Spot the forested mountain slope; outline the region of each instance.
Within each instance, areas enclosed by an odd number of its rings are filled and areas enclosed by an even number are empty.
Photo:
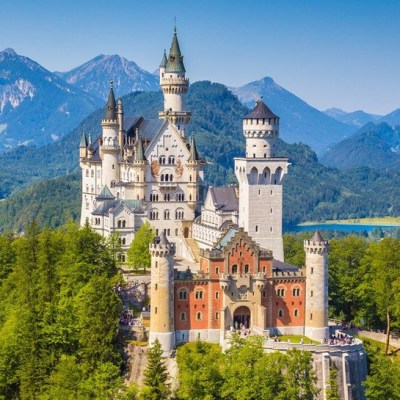
[[[289,144],[279,141],[276,155],[288,157],[291,164],[288,176],[284,184],[284,221],[293,223],[308,220],[321,220],[331,218],[356,218],[370,216],[400,215],[400,173],[394,171],[390,174],[363,167],[343,172],[324,166],[318,162],[317,156],[308,146],[300,144]],[[242,118],[248,111],[224,85],[207,82],[199,82],[191,85],[188,97],[188,107],[193,113],[192,122],[188,130],[188,135],[195,134],[199,151],[210,163],[205,170],[208,184],[219,185],[236,181],[233,172],[233,158],[244,154],[244,138],[242,134]],[[104,110],[98,110],[85,119],[78,127],[56,143],[39,149],[21,148],[0,156],[0,163],[3,167],[0,182],[3,198],[22,185],[29,185],[35,180],[48,178],[79,170],[78,163],[78,147],[82,130],[95,137],[100,133],[100,121]],[[29,191],[13,196],[1,203],[0,212],[0,222],[1,228],[21,229],[31,216],[42,215],[44,219],[40,223],[56,226],[63,222],[63,218],[50,220],[42,210],[54,202],[52,190],[53,182],[36,186]],[[155,118],[162,105],[162,96],[160,92],[134,93],[124,98],[124,108],[127,115],[143,115],[148,118]],[[59,193],[66,189],[65,197],[70,199],[70,211],[65,214],[74,217],[79,215],[79,184],[69,177],[56,180]],[[32,211],[25,211],[30,203]],[[40,195],[35,195],[35,191],[40,191]],[[35,206],[31,204],[40,199]],[[21,204],[16,208],[13,204]],[[25,218],[20,217],[21,212]]]

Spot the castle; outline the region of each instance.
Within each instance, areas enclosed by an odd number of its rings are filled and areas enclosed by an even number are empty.
[[[245,157],[235,159],[235,172],[239,186],[209,187],[207,191],[204,176],[205,161],[198,152],[194,136],[186,137],[186,127],[192,117],[185,104],[189,85],[175,29],[169,54],[164,53],[160,66],[160,84],[164,97],[164,107],[157,120],[147,120],[142,117],[124,116],[122,100],[115,101],[112,81],[102,125],[102,133],[94,142],[83,133],[79,148],[82,173],[82,201],[81,224],[89,223],[95,231],[105,236],[118,232],[122,249],[121,262],[125,264],[125,255],[138,229],[148,220],[157,234],[150,247],[151,261],[150,320],[149,343],[159,340],[166,354],[170,353],[177,344],[200,339],[226,345],[233,329],[262,335],[299,334],[323,343],[329,337],[328,314],[328,281],[327,258],[330,244],[317,232],[303,244],[306,255],[305,266],[300,268],[284,262],[282,231],[282,183],[288,172],[289,160],[275,156],[275,142],[279,134],[279,118],[261,100],[243,119],[243,132],[246,142]],[[326,399],[332,365],[337,368],[340,397],[346,399],[364,399],[362,384],[367,372],[365,352],[360,341],[344,345],[299,345],[312,353],[320,391],[317,399]],[[265,342],[265,351],[286,351],[299,344],[274,342]]]
[[[319,341],[329,337],[327,309],[328,294],[327,283],[327,253],[330,245],[317,233],[305,243],[306,268],[298,268],[284,262],[282,231],[282,183],[288,171],[288,159],[275,157],[275,143],[279,133],[279,118],[262,101],[258,101],[254,109],[243,118],[243,133],[246,140],[245,157],[235,159],[235,172],[239,186],[211,187],[205,192],[204,168],[206,163],[198,153],[194,136],[186,137],[186,126],[190,123],[191,115],[186,106],[186,96],[189,85],[175,29],[169,54],[164,53],[160,66],[160,84],[164,97],[164,107],[157,120],[147,120],[142,117],[124,116],[122,100],[115,101],[112,82],[102,124],[102,134],[93,142],[83,134],[80,145],[80,163],[82,170],[82,202],[81,225],[88,221],[94,230],[105,236],[119,232],[122,249],[121,261],[125,263],[125,254],[136,232],[145,221],[149,221],[157,234],[152,246],[150,343],[157,337],[167,353],[178,343],[199,339],[222,343],[231,329],[248,329],[264,335],[287,334],[301,334]],[[176,268],[176,259],[181,260],[180,265],[188,264],[191,268]]]

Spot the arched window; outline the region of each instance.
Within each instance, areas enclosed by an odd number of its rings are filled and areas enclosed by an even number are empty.
[[[294,317],[299,317],[299,311],[300,310],[296,309],[294,311]]]
[[[150,212],[150,220],[158,220],[158,210],[156,209],[152,209]]]
[[[300,288],[296,287],[297,288],[293,288],[292,293],[293,293],[293,297],[299,297],[300,295]]]
[[[180,289],[178,292],[178,296],[179,300],[187,300],[188,298],[188,293],[187,289],[183,288],[185,289]]]
[[[244,269],[244,273],[249,273],[249,265],[246,264]]]
[[[256,184],[258,180],[258,171],[256,167],[253,167],[250,172],[250,173],[248,177],[249,184]]]
[[[186,313],[185,312],[181,312],[180,315],[180,319],[181,321],[185,321],[186,319]]]
[[[177,209],[175,212],[175,219],[178,220],[183,220],[184,218],[184,210],[182,209]]]
[[[169,220],[170,218],[170,212],[169,210],[165,210],[164,213],[164,218],[165,220]]]
[[[203,299],[203,297],[204,291],[201,289],[199,289],[195,291],[195,299],[199,300],[202,299]]]
[[[232,274],[236,274],[237,272],[237,265],[236,264],[232,266]]]
[[[126,244],[126,238],[122,238],[121,244],[124,245]]]
[[[279,309],[278,312],[278,316],[279,318],[283,318],[284,316],[284,311],[281,309]]]
[[[160,165],[164,165],[166,162],[166,157],[164,156],[160,156],[159,159],[159,163]]]
[[[197,312],[196,316],[196,320],[202,320],[202,313],[201,312]]]
[[[89,177],[89,171],[90,170],[86,169],[86,177]]]
[[[285,297],[285,288],[277,288],[276,292],[276,296],[279,297]]]
[[[173,156],[169,156],[168,160],[168,164],[175,164],[175,157]]]

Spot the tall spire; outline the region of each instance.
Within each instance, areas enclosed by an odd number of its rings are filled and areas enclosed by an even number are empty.
[[[192,162],[196,161],[200,161],[200,158],[197,149],[195,141],[194,135],[192,135],[190,141],[190,155],[188,161]]]
[[[82,134],[80,143],[80,146],[78,147],[83,148],[87,148],[88,144],[87,138],[85,133],[83,131]]]
[[[166,66],[166,72],[179,73],[185,73],[186,71],[183,62],[183,57],[181,53],[177,36],[176,27],[175,25],[174,32],[174,33],[169,54],[169,55]]]
[[[136,150],[135,159],[136,162],[141,162],[145,161],[144,148],[142,137],[139,134],[137,142],[137,146]]]
[[[168,61],[166,55],[166,51],[164,48],[163,56],[162,60],[159,66],[161,68],[165,68],[166,66]]]
[[[105,119],[108,120],[116,120],[116,103],[114,94],[113,89],[113,80],[110,80],[110,89],[109,93],[108,100],[106,107]]]

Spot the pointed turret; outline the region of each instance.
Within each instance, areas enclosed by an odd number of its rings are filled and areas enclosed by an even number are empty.
[[[87,138],[85,133],[83,131],[82,134],[80,143],[80,146],[78,147],[83,148],[87,148],[88,144]]]
[[[111,79],[110,84],[110,88],[107,105],[106,106],[106,110],[104,119],[107,120],[116,120],[116,103],[113,88],[113,82]]]
[[[165,68],[167,64],[167,60],[166,51],[164,48],[163,56],[162,60],[159,66],[161,68]]]
[[[190,162],[201,161],[201,160],[198,153],[195,141],[194,135],[192,135],[190,141],[190,155],[188,161]]]
[[[80,154],[80,158],[85,158],[87,155],[87,151],[88,143],[87,138],[84,132],[82,132],[82,134],[79,149]]]
[[[183,62],[183,57],[181,53],[177,36],[176,28],[175,28],[168,59],[166,65],[166,72],[169,73],[171,72],[176,73],[185,73],[186,71]]]
[[[146,159],[144,153],[144,146],[143,141],[141,136],[139,135],[136,146],[135,157],[135,162],[144,162]]]

